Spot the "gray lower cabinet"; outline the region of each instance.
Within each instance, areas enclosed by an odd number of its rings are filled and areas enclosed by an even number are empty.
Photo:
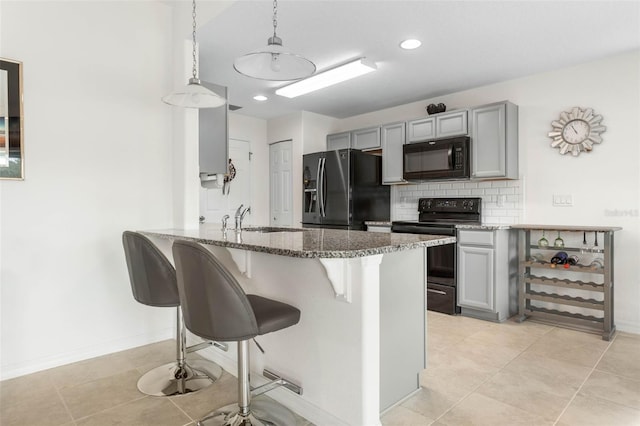
[[[403,146],[405,142],[405,122],[399,122],[381,126],[382,166],[382,180],[383,184],[388,184],[407,183],[403,178]]]
[[[458,303],[461,308],[462,315],[493,321],[503,321],[516,312],[517,306],[516,288],[517,268],[517,256],[515,236],[510,230],[502,229],[459,229],[458,234],[457,256],[458,260]]]
[[[470,132],[471,140],[471,175],[472,179],[497,178],[518,179],[518,106],[506,101],[472,108],[470,112],[471,128]]]
[[[351,147],[351,132],[344,132],[340,133],[332,134],[327,135],[327,149],[328,151],[344,149]]]

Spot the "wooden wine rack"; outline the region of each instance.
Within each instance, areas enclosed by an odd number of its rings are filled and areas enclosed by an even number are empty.
[[[614,232],[623,229],[619,227],[584,227],[541,225],[513,225],[512,229],[517,229],[519,233],[519,277],[519,319],[520,323],[528,318],[557,325],[593,332],[601,333],[603,340],[610,340],[615,332],[613,309],[614,263]],[[561,264],[553,268],[551,262],[531,261],[531,250],[546,251],[559,251],[555,246],[542,247],[531,243],[531,231],[586,232],[596,232],[604,235],[602,248],[592,248],[588,252],[604,254],[603,268],[594,268],[582,265],[572,265],[566,270]],[[579,272],[598,280],[588,281],[558,277],[544,277],[545,269],[561,272],[563,276]],[[582,308],[595,311],[595,315],[571,312],[565,310],[548,308],[549,304]],[[565,247],[560,250],[568,252],[582,252],[583,248]],[[571,295],[559,294],[559,289],[570,289]],[[596,292],[597,298],[580,292]]]

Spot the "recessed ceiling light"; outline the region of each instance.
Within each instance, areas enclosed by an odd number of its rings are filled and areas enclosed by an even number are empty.
[[[422,42],[416,39],[408,39],[401,42],[400,47],[406,50],[410,50],[415,49],[421,46]]]
[[[262,95],[257,95],[253,97],[254,100],[259,101],[266,101],[268,98],[266,96]]]

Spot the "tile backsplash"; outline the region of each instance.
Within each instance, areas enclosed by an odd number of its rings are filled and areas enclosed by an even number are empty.
[[[509,224],[522,223],[523,209],[524,180],[496,180],[494,181],[449,181],[404,185],[396,185],[392,187],[391,194],[392,199],[391,220],[418,220],[417,204],[419,198],[434,197],[482,197],[482,222],[492,224]]]

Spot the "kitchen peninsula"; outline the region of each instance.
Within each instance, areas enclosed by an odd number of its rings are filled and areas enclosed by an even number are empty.
[[[173,239],[186,239],[204,244],[226,265],[247,292],[272,298],[294,305],[302,311],[299,324],[277,333],[268,334],[258,339],[265,353],[252,346],[251,361],[252,381],[255,386],[265,381],[261,374],[265,368],[291,380],[303,388],[301,397],[285,389],[278,389],[268,394],[315,424],[380,425],[380,413],[419,389],[419,373],[426,365],[426,318],[425,287],[426,247],[454,243],[456,238],[443,236],[318,229],[269,228],[246,228],[240,234],[232,230],[222,232],[217,225],[205,224],[194,230],[143,231],[168,255]],[[199,353],[217,362],[228,371],[235,372],[235,345],[229,345],[229,353],[212,347]]]

